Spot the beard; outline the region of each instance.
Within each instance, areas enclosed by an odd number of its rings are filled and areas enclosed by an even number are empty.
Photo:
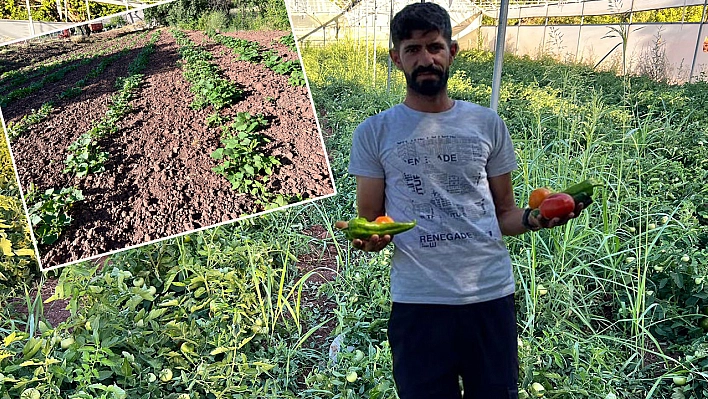
[[[408,87],[419,94],[426,96],[434,96],[446,89],[448,78],[449,80],[449,69],[439,70],[432,66],[428,67],[420,67],[416,69],[410,74],[404,73]],[[417,77],[423,73],[431,73],[437,77],[437,79],[433,78],[427,78],[419,82]]]

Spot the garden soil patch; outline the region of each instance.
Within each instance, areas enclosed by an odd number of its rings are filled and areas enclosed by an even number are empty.
[[[78,178],[62,173],[68,145],[104,116],[109,104],[109,96],[115,92],[115,78],[127,75],[127,67],[137,53],[132,52],[111,66],[76,98],[60,104],[52,114],[16,140],[11,146],[23,189],[26,193],[32,183],[39,190],[74,186],[82,190],[85,200],[74,204],[70,214],[74,220],[54,244],[40,246],[42,268],[52,267],[229,221],[264,210],[253,197],[233,191],[229,182],[211,170],[219,164],[209,156],[220,144],[220,127],[207,127],[206,118],[215,111],[210,107],[199,111],[189,108],[193,96],[177,62],[180,58],[177,44],[167,30],[163,30],[145,71],[142,84],[131,104],[133,109],[120,123],[118,132],[100,141],[101,147],[110,154],[105,171]],[[265,116],[270,126],[259,132],[271,140],[264,151],[278,158],[283,165],[276,168],[268,183],[269,192],[288,196],[298,194],[304,199],[318,198],[335,192],[307,88],[288,85],[286,76],[278,75],[258,64],[241,61],[228,48],[218,45],[199,32],[191,32],[191,39],[213,53],[215,63],[224,71],[224,76],[240,85],[245,95],[241,101],[220,113],[228,116],[244,111]],[[230,35],[260,42],[263,49],[273,48],[285,57],[296,58],[297,54],[272,41],[289,32],[238,32]],[[15,122],[32,111],[22,100],[6,105],[6,122]]]

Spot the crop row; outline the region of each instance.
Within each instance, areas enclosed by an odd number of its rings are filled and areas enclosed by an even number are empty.
[[[41,80],[33,82],[29,85],[15,90],[0,98],[0,106],[5,106],[14,101],[25,98],[41,89],[46,85],[52,83],[62,80],[67,73],[73,71],[81,66],[89,64],[103,56],[113,48],[104,48],[88,58],[85,58],[74,64],[70,64],[42,78]],[[105,64],[112,62],[103,60],[103,66],[105,69]],[[129,45],[133,45],[137,39],[136,39]]]
[[[130,103],[143,78],[142,71],[147,64],[148,58],[154,51],[155,43],[159,38],[160,32],[156,31],[149,42],[132,62],[129,66],[127,78],[117,78],[116,87],[120,90],[111,98],[109,107],[104,117],[92,126],[90,130],[82,135],[68,147],[69,153],[65,161],[66,167],[62,173],[71,173],[78,177],[85,177],[88,173],[101,172],[105,169],[103,164],[108,157],[108,153],[101,151],[97,140],[118,132],[118,123],[131,109]]]
[[[243,92],[231,81],[221,76],[222,74],[218,67],[209,61],[213,58],[211,53],[194,44],[183,31],[171,30],[172,34],[179,46],[179,52],[183,62],[183,77],[191,84],[190,89],[194,96],[191,108],[201,109],[211,104],[216,110],[232,105],[242,98]]]
[[[97,66],[87,73],[85,77],[76,82],[73,86],[65,90],[56,96],[61,100],[78,96],[89,81],[101,75],[105,69],[119,59],[126,55],[135,45],[139,40],[145,37],[146,31],[139,36],[135,38],[124,46],[121,50],[109,57],[103,58]],[[34,110],[31,114],[23,116],[18,122],[8,124],[8,135],[11,141],[13,141],[22,134],[30,129],[30,127],[40,122],[50,114],[54,109],[54,100],[49,100],[43,104],[38,110]],[[97,54],[90,59],[95,59],[99,57],[104,53],[114,48],[103,49],[99,54]]]
[[[191,85],[191,91],[196,95],[192,105],[198,108],[204,107],[207,102],[214,106],[215,112],[207,118],[207,124],[221,127],[221,147],[212,152],[211,157],[222,163],[211,170],[224,177],[232,184],[232,189],[244,194],[252,195],[256,198],[255,202],[267,208],[285,205],[290,199],[280,194],[269,193],[267,183],[275,168],[281,164],[277,158],[262,151],[262,147],[271,141],[257,132],[269,126],[267,120],[261,115],[252,115],[247,112],[239,112],[234,119],[219,114],[219,110],[235,102],[243,92],[230,81],[222,77],[218,66],[209,62],[212,58],[211,53],[194,44],[183,31],[173,30],[172,34],[180,47],[179,51],[183,60],[184,77]],[[238,93],[238,97],[232,93]]]
[[[74,61],[85,59],[87,55],[97,54],[102,52],[105,48],[114,47],[123,41],[127,41],[130,36],[126,36],[111,40],[98,43],[97,45],[88,47],[81,50],[59,56],[39,63],[33,63],[23,68],[20,68],[5,72],[0,78],[0,85],[5,86],[5,91],[24,83],[36,77],[46,75]]]
[[[305,86],[305,81],[304,74],[299,59],[287,61],[274,50],[270,50],[266,51],[262,50],[259,43],[243,39],[226,36],[215,32],[214,30],[208,30],[204,33],[210,38],[218,43],[230,48],[239,55],[239,60],[262,64],[274,72],[281,75],[289,75],[288,84],[295,86]],[[287,45],[291,43],[287,38],[293,35],[282,36],[281,41]]]
[[[92,126],[90,130],[82,135],[68,146],[68,152],[63,173],[71,173],[78,177],[83,177],[90,173],[104,171],[103,163],[108,159],[108,153],[101,150],[98,140],[117,131],[119,122],[131,109],[130,104],[135,92],[143,78],[142,71],[147,66],[148,58],[154,51],[155,43],[158,39],[160,31],[154,33],[149,42],[130,64],[128,68],[128,77],[116,79],[116,86],[120,90],[111,97],[111,104],[104,117]],[[29,211],[36,238],[39,243],[47,245],[53,243],[59,238],[61,231],[69,225],[72,220],[68,213],[73,204],[84,199],[82,192],[74,186],[60,189],[50,188],[40,195],[31,187],[27,201],[30,206]]]

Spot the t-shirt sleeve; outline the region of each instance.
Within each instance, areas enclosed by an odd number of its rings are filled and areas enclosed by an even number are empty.
[[[376,137],[370,119],[360,124],[354,131],[348,171],[351,175],[374,178],[385,178],[383,166],[380,159]]]
[[[518,166],[510,134],[504,122],[499,116],[495,114],[494,133],[492,140],[494,147],[491,152],[486,166],[487,176],[492,177],[503,175],[517,169]]]

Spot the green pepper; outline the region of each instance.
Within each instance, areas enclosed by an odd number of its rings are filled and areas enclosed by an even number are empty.
[[[582,194],[586,195],[579,198],[591,198],[593,194],[594,187],[603,185],[595,179],[587,179],[571,186],[562,191],[574,197],[574,198],[578,195]],[[575,202],[579,202],[577,198]]]
[[[348,240],[359,239],[368,239],[373,235],[383,236],[386,235],[392,235],[404,232],[411,229],[416,226],[416,221],[408,222],[369,222],[366,218],[358,217],[349,221],[347,227],[342,230],[347,238]]]

